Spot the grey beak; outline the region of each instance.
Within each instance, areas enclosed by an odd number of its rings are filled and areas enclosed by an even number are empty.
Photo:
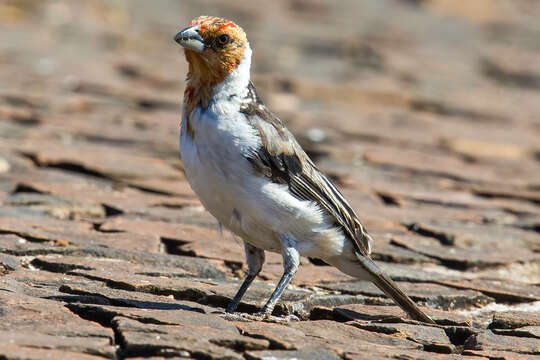
[[[198,30],[201,26],[197,24],[198,25],[191,26],[184,29],[177,33],[174,39],[177,43],[184,47],[184,48],[192,50],[200,53],[204,51],[205,47],[205,43]]]

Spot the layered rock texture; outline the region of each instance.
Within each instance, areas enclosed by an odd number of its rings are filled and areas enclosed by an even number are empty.
[[[328,1],[317,0],[241,1],[20,1],[0,1],[0,359],[415,359],[537,359],[540,354],[540,3],[531,0],[471,1],[418,0]],[[275,316],[295,315],[300,321],[241,321],[224,317],[222,311],[241,283],[244,267],[242,241],[218,229],[216,222],[202,207],[185,180],[177,151],[183,81],[188,67],[172,36],[200,13],[233,18],[245,28],[254,51],[253,79],[263,99],[287,124],[316,162],[342,189],[375,239],[374,258],[438,324],[430,327],[411,320],[371,284],[354,280],[315,260],[303,259],[301,268],[275,310]],[[279,254],[267,254],[267,264],[238,309],[253,314],[263,305],[283,271]]]

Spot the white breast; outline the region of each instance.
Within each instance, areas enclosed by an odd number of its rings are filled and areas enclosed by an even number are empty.
[[[232,231],[245,239],[250,238],[249,234],[257,221],[253,218],[251,208],[254,204],[263,202],[263,198],[256,200],[252,199],[255,194],[260,194],[260,187],[268,180],[255,177],[251,165],[245,155],[260,147],[260,140],[255,131],[243,117],[239,110],[239,104],[218,102],[212,104],[203,112],[199,107],[193,112],[190,120],[192,126],[196,129],[193,138],[186,131],[186,121],[183,120],[180,143],[181,155],[187,178],[192,188],[208,211],[221,223]],[[268,239],[261,239],[265,248],[279,250],[279,246],[274,243],[274,234],[264,234],[264,226],[258,225],[259,237]]]
[[[187,179],[204,206],[220,223],[245,240],[262,249],[279,252],[281,248],[277,234],[286,233],[298,240],[300,254],[307,256],[324,254],[333,255],[343,252],[345,240],[343,235],[314,202],[299,200],[289,192],[287,185],[273,183],[268,179],[255,173],[251,164],[247,159],[247,154],[252,153],[261,146],[260,138],[235,105],[217,103],[212,105],[205,111],[195,110],[191,116],[192,125],[196,130],[193,138],[186,131],[186,121],[183,122],[181,134],[181,154]]]

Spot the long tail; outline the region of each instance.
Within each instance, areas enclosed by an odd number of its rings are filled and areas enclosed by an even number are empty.
[[[436,324],[433,320],[418,308],[416,304],[395,284],[393,280],[387,275],[370,259],[360,254],[356,253],[358,259],[365,270],[372,276],[372,280],[377,287],[396,302],[402,309],[408,313],[410,317],[416,320],[432,324]]]

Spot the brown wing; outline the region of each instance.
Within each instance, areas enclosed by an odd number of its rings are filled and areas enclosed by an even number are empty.
[[[322,174],[296,141],[294,137],[277,117],[268,110],[257,96],[254,86],[250,83],[248,95],[241,111],[245,114],[248,120],[254,128],[258,130],[262,140],[262,146],[255,152],[249,155],[248,159],[253,165],[256,171],[278,183],[287,184],[291,192],[300,199],[314,201],[334,219],[337,226],[341,227],[345,233],[353,242],[357,251],[364,256],[369,256],[371,249],[371,238],[361,224],[355,213],[339,191],[324,174]]]

